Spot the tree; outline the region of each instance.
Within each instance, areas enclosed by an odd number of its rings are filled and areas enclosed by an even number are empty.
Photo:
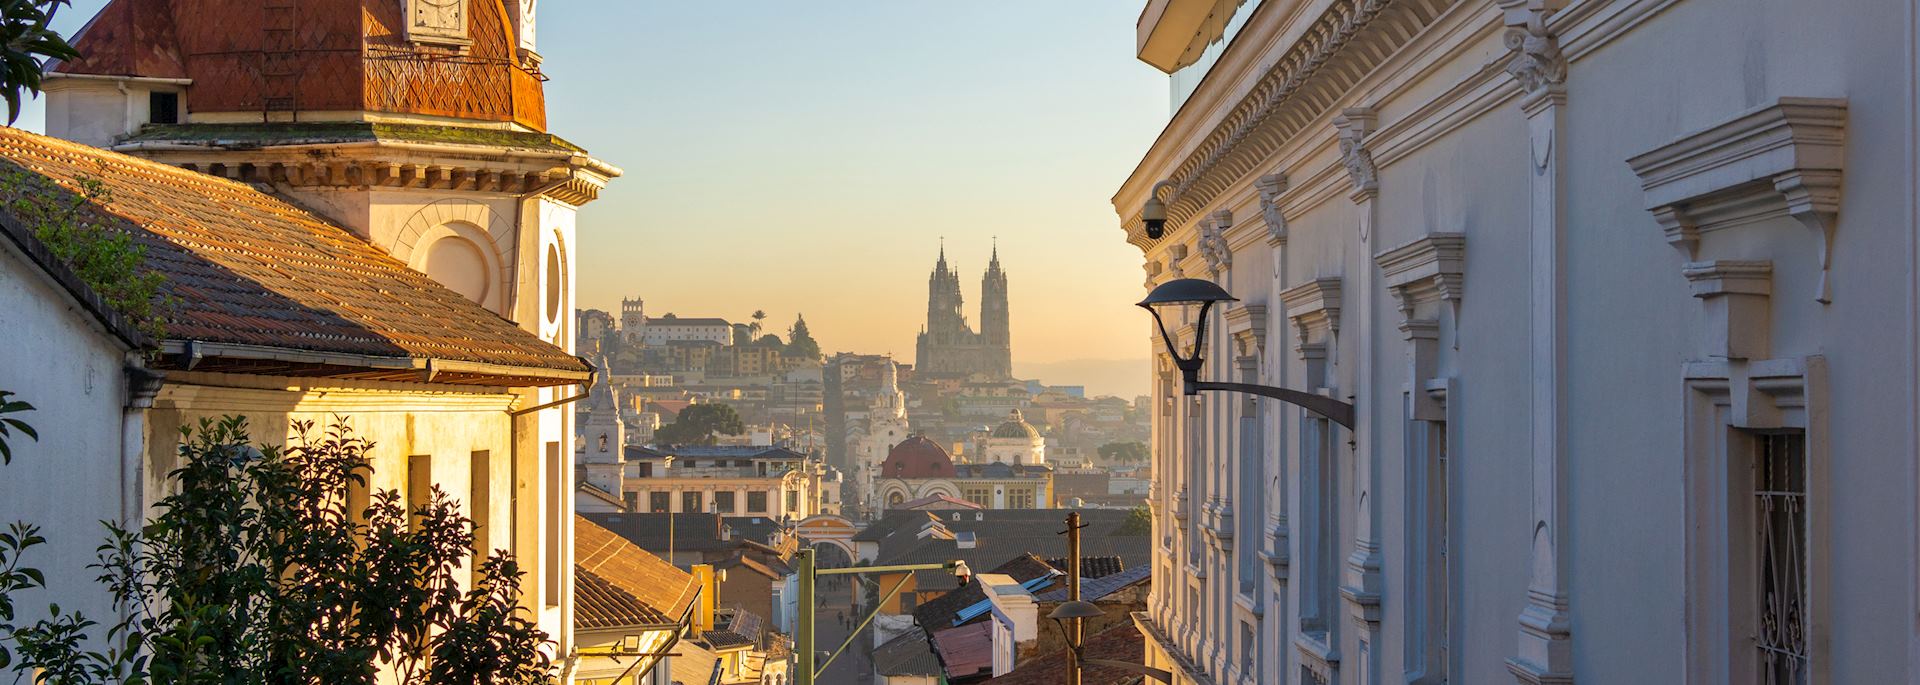
[[[0,0],[0,29],[5,39],[4,72],[0,74],[0,97],[4,97],[8,106],[8,124],[12,124],[20,114],[23,90],[38,96],[46,64],[51,59],[71,60],[79,57],[79,53],[61,36],[50,28],[50,24],[58,10],[69,5],[71,0]]]
[[[1137,506],[1130,510],[1127,518],[1115,532],[1116,535],[1134,536],[1151,534],[1152,514],[1146,506]]]
[[[1144,463],[1150,459],[1150,451],[1147,445],[1138,441],[1108,443],[1099,447],[1097,453],[1104,461],[1122,463]]]
[[[737,435],[745,433],[745,426],[738,414],[729,404],[694,404],[681,410],[673,423],[660,427],[655,433],[655,443],[661,445],[710,445],[716,442],[716,434]]]
[[[799,315],[790,329],[786,348],[783,353],[788,358],[810,362],[817,361],[821,355],[821,350],[817,342],[811,336],[803,315]]]
[[[764,310],[757,309],[751,315],[752,322],[750,325],[750,337],[755,338],[759,338],[763,329],[763,323],[767,316]]]
[[[45,685],[104,685],[108,683],[277,684],[398,682],[407,685],[524,684],[551,682],[547,637],[521,608],[520,573],[504,550],[476,563],[478,578],[464,594],[460,588],[461,567],[473,542],[473,524],[446,493],[434,487],[428,502],[405,503],[395,491],[373,493],[370,506],[355,510],[349,492],[365,486],[371,442],[359,439],[341,419],[315,440],[309,424],[295,424],[297,438],[286,448],[252,445],[244,419],[229,418],[182,429],[179,461],[152,520],[132,531],[109,523],[110,538],[95,566],[123,618],[100,637],[89,634],[96,624],[77,614],[60,614],[23,628],[0,626],[0,656],[11,646],[19,658],[11,668]],[[44,541],[18,523],[0,542],[0,595],[21,579],[37,584],[37,572],[20,571],[19,552]],[[0,597],[0,622],[11,622],[12,610]],[[87,651],[94,644],[108,645],[106,653]]]

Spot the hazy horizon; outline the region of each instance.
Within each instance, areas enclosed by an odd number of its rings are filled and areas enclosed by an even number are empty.
[[[1133,59],[1136,6],[1094,0],[949,4],[884,2],[655,4],[603,0],[542,4],[539,23],[550,130],[627,171],[579,216],[578,306],[618,312],[622,297],[644,297],[650,312],[744,320],[756,309],[768,312],[767,329],[782,334],[801,312],[823,350],[891,354],[908,363],[925,316],[927,277],[942,247],[960,274],[969,319],[977,325],[980,278],[996,240],[1009,279],[1014,357],[1017,374],[1129,398],[1147,390],[1148,322],[1131,303],[1141,294],[1140,254],[1123,239],[1109,199],[1166,122],[1167,78]],[[69,36],[104,4],[104,0],[76,0],[56,25]],[[42,102],[33,102],[19,124],[42,131]]]

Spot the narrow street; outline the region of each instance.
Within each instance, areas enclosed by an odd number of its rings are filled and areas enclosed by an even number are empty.
[[[816,649],[830,654],[845,640],[850,631],[850,626],[858,622],[859,616],[854,613],[851,588],[855,585],[847,575],[822,579],[818,594]],[[862,685],[872,682],[873,672],[871,661],[872,644],[870,632],[866,632],[833,661],[818,680],[821,685]]]

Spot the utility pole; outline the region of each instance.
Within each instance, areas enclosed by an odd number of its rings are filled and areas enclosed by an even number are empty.
[[[1068,587],[1070,601],[1081,601],[1081,583],[1082,567],[1080,537],[1081,521],[1080,514],[1076,511],[1069,513],[1066,518],[1069,553]],[[1068,658],[1067,685],[1082,685],[1082,670],[1079,658]],[[1072,645],[1084,645],[1083,619],[1076,618],[1072,620],[1071,637]]]
[[[797,660],[794,682],[809,685],[814,682],[816,652],[814,631],[815,609],[815,581],[814,552],[810,547],[802,546],[794,553],[794,567],[797,577],[797,619],[794,650]]]

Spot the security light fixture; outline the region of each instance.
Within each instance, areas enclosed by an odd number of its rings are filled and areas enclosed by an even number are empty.
[[[1176,185],[1170,180],[1164,180],[1155,184],[1150,191],[1149,197],[1144,204],[1141,214],[1147,237],[1156,240],[1164,236],[1166,220],[1166,206],[1159,196],[1162,189],[1172,188]]]
[[[1196,396],[1202,391],[1225,391],[1249,393],[1275,399],[1305,408],[1351,430],[1354,426],[1354,405],[1327,396],[1290,389],[1241,383],[1202,381],[1199,377],[1203,366],[1208,316],[1216,303],[1238,301],[1232,295],[1215,283],[1203,279],[1186,278],[1167,281],[1156,287],[1137,305],[1149,311],[1153,316],[1168,353],[1182,374],[1184,395]],[[1191,347],[1184,356],[1167,325],[1176,312],[1183,317],[1192,311],[1195,331]]]
[[[955,560],[948,562],[947,567],[958,580],[959,587],[965,587],[970,584],[973,574],[969,567],[964,560]]]
[[[1130,662],[1086,657],[1084,651],[1086,645],[1075,639],[1073,633],[1068,631],[1065,624],[1066,620],[1097,618],[1106,615],[1096,604],[1081,600],[1071,600],[1062,603],[1047,615],[1061,632],[1072,659],[1081,667],[1090,666],[1102,666],[1144,675],[1162,682],[1173,683],[1172,674],[1168,671]]]

